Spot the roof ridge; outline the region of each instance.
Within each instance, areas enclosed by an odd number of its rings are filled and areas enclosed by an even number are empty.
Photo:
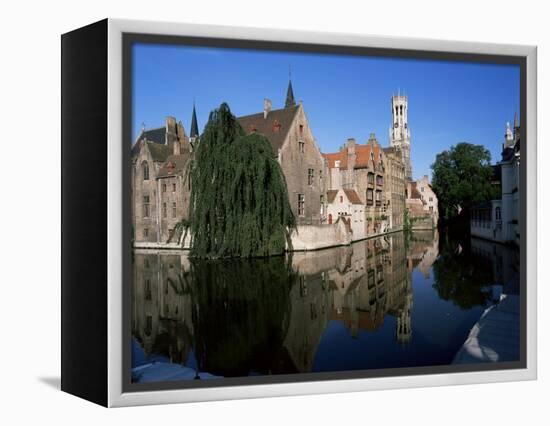
[[[270,111],[269,111],[268,115],[277,112],[285,110],[297,109],[298,107],[298,105],[294,105],[296,106],[289,107],[285,107],[277,109],[273,109]],[[245,118],[247,118],[258,115],[262,115],[265,113],[262,111],[259,112],[236,117],[238,119],[237,120]]]

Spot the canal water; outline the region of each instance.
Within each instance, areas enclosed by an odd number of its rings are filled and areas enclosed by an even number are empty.
[[[297,252],[288,257],[248,260],[211,261],[188,259],[186,252],[135,251],[133,255],[132,329],[133,337],[133,380],[137,382],[260,375],[445,365],[450,363],[487,306],[496,302],[501,293],[518,293],[518,252],[504,246],[477,239],[458,241],[436,231],[415,232],[409,239],[402,232],[354,243],[350,246],[310,252]]]

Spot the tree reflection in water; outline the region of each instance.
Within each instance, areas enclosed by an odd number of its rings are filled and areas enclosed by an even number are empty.
[[[414,232],[407,243],[402,233],[355,243],[349,246],[311,252],[295,252],[292,256],[247,260],[190,260],[185,253],[138,251],[134,252],[132,333],[149,358],[182,365],[219,376],[241,376],[443,364],[448,363],[464,341],[470,328],[479,318],[481,307],[490,302],[493,295],[493,285],[511,282],[508,277],[517,273],[517,254],[493,243],[474,241],[459,244],[445,235],[439,240],[438,232]]]

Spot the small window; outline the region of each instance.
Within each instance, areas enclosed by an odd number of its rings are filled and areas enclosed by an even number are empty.
[[[304,216],[305,214],[305,195],[303,194],[298,194],[298,215],[300,216]]]
[[[144,332],[145,332],[145,335],[150,336],[152,332],[152,318],[151,316],[147,316],[146,319],[146,324]]]
[[[421,187],[421,192],[424,192],[424,187]]]
[[[145,300],[152,300],[152,296],[151,283],[149,279],[146,279],[145,282]]]
[[[173,183],[172,186],[172,192],[175,193],[176,191],[176,183]]]
[[[433,197],[429,197],[429,201],[432,202],[433,202]]]
[[[176,218],[176,202],[173,202],[172,205],[172,218]]]
[[[299,149],[300,153],[304,153],[305,151],[305,142],[302,140],[300,140],[299,143]]]
[[[301,136],[303,133],[304,127],[301,123],[299,126],[299,132]]]
[[[149,167],[147,161],[143,161],[142,164],[143,176],[143,180],[145,181],[149,180]]]
[[[496,207],[495,212],[495,219],[498,221],[502,220],[501,219],[501,209],[500,207]]]
[[[307,285],[306,281],[305,276],[301,275],[299,277],[300,291],[300,295],[301,297],[305,297],[307,294]]]
[[[162,192],[165,193],[167,189],[167,188],[166,184],[162,184]]]
[[[343,203],[343,196],[340,196],[339,199],[340,199],[340,203]]]
[[[313,185],[314,179],[314,169],[308,169],[308,185]]]
[[[144,228],[143,230],[143,234],[144,238],[148,238],[149,234],[149,230],[148,228]],[[148,262],[147,260],[147,264],[148,266]]]
[[[320,214],[323,215],[324,213],[324,195],[320,195]]]
[[[148,195],[144,195],[146,196],[143,196],[143,216],[144,218],[148,218],[150,215],[150,198]]]
[[[162,206],[162,217],[165,218],[167,217],[167,207],[166,203],[163,203]]]

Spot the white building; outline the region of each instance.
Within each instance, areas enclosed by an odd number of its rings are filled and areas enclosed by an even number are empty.
[[[335,223],[339,218],[347,223],[352,232],[352,240],[354,241],[362,239],[366,237],[366,227],[365,206],[357,194],[355,190],[349,189],[340,189],[336,190],[331,190],[327,191],[327,212],[328,224]]]
[[[512,134],[509,123],[507,125],[506,138],[502,154],[502,159],[500,163],[502,176],[501,184],[502,190],[502,241],[519,243],[520,236],[519,225],[519,196],[520,174],[520,129],[517,114],[514,121],[514,128]]]
[[[471,235],[499,242],[512,242],[519,244],[520,237],[519,224],[519,194],[520,172],[520,127],[516,114],[513,131],[508,122],[506,127],[505,140],[503,145],[502,158],[498,164],[501,170],[501,199],[477,205],[472,208],[470,225]]]

